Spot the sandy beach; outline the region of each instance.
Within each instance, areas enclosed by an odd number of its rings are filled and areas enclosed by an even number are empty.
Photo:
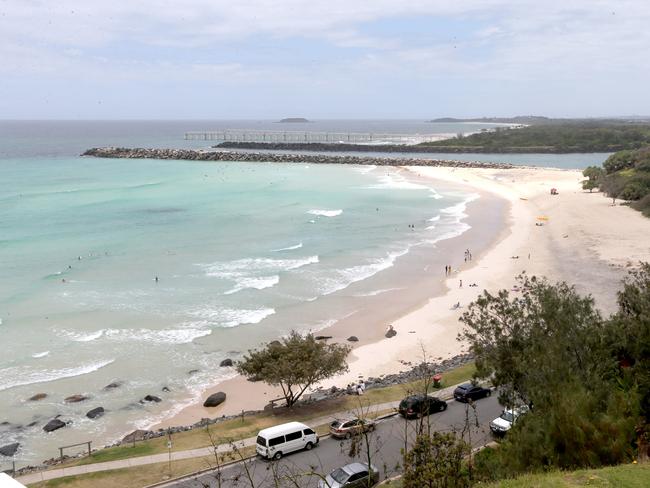
[[[402,169],[416,177],[456,184],[480,194],[485,198],[498,198],[506,202],[502,226],[490,229],[492,237],[478,243],[475,239],[486,216],[480,216],[480,206],[468,207],[468,220],[475,233],[473,239],[469,232],[453,240],[453,249],[449,249],[452,274],[446,278],[443,270],[435,277],[439,286],[430,288],[419,307],[400,314],[392,323],[398,335],[390,339],[383,338],[386,323],[358,332],[353,320],[343,321],[318,333],[334,336],[332,340],[342,342],[352,333],[364,338],[351,353],[348,373],[324,382],[322,387],[343,386],[360,378],[399,372],[405,369],[404,362],[419,362],[425,352],[429,360],[446,359],[465,350],[465,346],[456,340],[462,326],[458,320],[465,307],[485,289],[492,292],[513,286],[516,276],[522,272],[574,283],[581,293],[593,295],[600,309],[606,314],[614,310],[616,292],[627,267],[641,260],[650,260],[650,220],[628,207],[611,205],[611,201],[598,192],[591,193],[581,190],[581,171],[522,167],[507,169],[414,167]],[[227,392],[228,400],[218,408],[206,409],[198,402],[153,428],[191,424],[203,418],[239,413],[243,410],[262,409],[269,400],[280,397],[279,390],[260,383],[251,383],[240,377],[235,377],[204,392],[202,399],[217,391]],[[469,247],[473,258],[466,262],[463,253]],[[556,188],[560,195],[550,195],[551,188]]]

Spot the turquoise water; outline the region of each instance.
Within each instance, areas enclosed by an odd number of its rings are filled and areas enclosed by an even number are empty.
[[[18,459],[26,464],[56,455],[56,446],[92,439],[97,443],[112,441],[136,427],[144,427],[177,411],[206,386],[233,375],[231,369],[218,367],[220,361],[294,329],[316,331],[363,308],[363,299],[391,286],[381,276],[415,248],[422,249],[467,230],[463,210],[472,196],[446,187],[429,188],[387,168],[225,163],[196,163],[184,161],[113,160],[58,156],[6,158],[0,162],[0,338],[0,420],[11,424],[0,428],[0,445],[17,440],[23,444]],[[46,436],[40,429],[50,418],[60,414],[73,425]],[[83,413],[100,404],[110,411],[99,421],[86,420]],[[164,397],[162,404],[144,405],[137,402],[148,393]],[[82,393],[92,398],[79,404],[64,404],[65,396]],[[124,382],[117,391],[105,391],[101,388],[112,381]],[[25,401],[39,391],[49,394],[42,402]],[[170,387],[171,393],[161,393],[162,386]]]
[[[223,358],[238,358],[244,351],[295,329],[316,331],[347,318],[370,316],[369,301],[395,289],[409,290],[433,266],[446,264],[449,256],[441,256],[438,243],[467,231],[466,204],[476,196],[442,184],[427,186],[392,168],[292,164],[197,163],[185,161],[112,160],[77,157],[87,147],[110,145],[149,147],[201,147],[201,143],[181,140],[183,131],[226,127],[278,128],[270,122],[0,122],[0,346],[0,445],[20,441],[19,465],[37,462],[57,454],[56,447],[92,439],[96,446],[115,440],[134,428],[145,428],[190,404],[205,387],[232,376],[232,369],[218,367]],[[430,133],[434,126],[415,121],[329,121],[310,125],[310,130]],[[57,414],[73,425],[45,436],[40,427]],[[108,414],[96,421],[85,419],[85,412],[101,404]],[[65,404],[64,397],[83,393],[91,398],[79,404]],[[149,393],[163,397],[161,404],[142,404],[137,401]],[[443,130],[454,133],[477,128],[458,124]],[[49,395],[39,403],[25,400],[39,391]],[[103,387],[114,380],[122,383],[119,389],[106,391]],[[541,165],[558,156],[539,155]]]

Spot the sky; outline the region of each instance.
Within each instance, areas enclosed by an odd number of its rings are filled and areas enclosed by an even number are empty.
[[[292,116],[314,119],[414,119],[440,117],[504,116],[533,114],[560,117],[650,115],[650,0],[112,0],[0,0],[0,119],[273,119]]]

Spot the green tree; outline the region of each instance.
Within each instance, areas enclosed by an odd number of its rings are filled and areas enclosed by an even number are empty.
[[[242,360],[237,363],[236,367],[239,373],[245,376],[251,381],[262,381],[274,386],[280,386],[288,406],[292,407],[310,386],[331,376],[347,371],[346,358],[351,349],[348,345],[330,344],[315,340],[312,334],[304,336],[293,330],[288,336],[279,341],[273,341],[260,350],[249,350]]]
[[[513,297],[508,290],[501,290],[495,295],[485,291],[469,307],[460,319],[467,327],[458,339],[467,341],[476,357],[477,376],[483,378],[491,377],[494,385],[500,387],[501,398],[506,405],[549,403],[549,386],[554,385],[564,378],[575,378],[581,381],[589,381],[609,365],[607,361],[598,356],[603,328],[603,321],[591,297],[581,297],[572,286],[565,283],[551,284],[545,279],[522,275],[517,278],[521,292]]]
[[[595,166],[590,166],[583,170],[583,174],[587,179],[582,182],[582,188],[591,192],[594,188],[598,188],[604,174],[603,169],[599,167]]]
[[[404,467],[402,481],[404,488],[460,488],[470,486],[469,473],[463,467],[463,460],[470,452],[470,446],[461,439],[457,438],[453,433],[441,433],[433,431],[430,435],[422,434],[417,436],[413,446],[404,456]]]

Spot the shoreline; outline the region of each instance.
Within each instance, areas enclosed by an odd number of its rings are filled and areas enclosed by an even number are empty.
[[[393,325],[404,317],[416,312],[426,305],[434,297],[445,296],[450,290],[444,271],[445,264],[439,261],[439,255],[445,255],[456,272],[461,267],[471,266],[478,262],[478,258],[498,242],[507,230],[506,216],[509,211],[503,200],[488,192],[453,182],[448,182],[453,190],[469,194],[479,194],[479,198],[466,204],[466,216],[461,220],[471,227],[458,236],[440,240],[435,244],[436,254],[432,262],[426,262],[425,268],[434,264],[440,268],[431,271],[431,277],[412,284],[407,288],[381,294],[366,302],[365,310],[361,310],[362,319],[355,315],[338,320],[335,324],[319,330],[318,335],[332,336],[331,341],[353,345],[353,349],[348,360],[350,372],[326,381],[308,390],[306,394],[316,392],[320,388],[333,386],[342,387],[351,382],[357,382],[360,377],[367,378],[374,375],[352,366],[358,361],[354,353],[361,348],[379,344],[390,346],[395,338],[387,339],[383,336],[389,323]],[[281,398],[281,390],[262,383],[251,383],[239,375],[215,384],[205,389],[192,405],[186,407],[163,421],[151,424],[147,428],[152,430],[193,424],[207,417],[236,415],[245,410],[261,410],[272,399]],[[394,167],[394,171],[405,172],[408,179],[432,187],[441,181],[421,176],[406,167]],[[226,392],[227,401],[215,408],[203,408],[202,403],[210,395],[220,391]],[[454,347],[448,347],[434,359],[441,361],[462,353]],[[467,248],[469,242],[476,260],[467,263],[463,263],[463,254],[458,250]],[[414,263],[401,263],[383,273],[404,273]],[[404,362],[389,370],[383,371],[380,375],[402,372],[408,365]],[[359,342],[351,343],[345,339],[351,335],[359,337]],[[488,227],[496,220],[500,225],[497,231]],[[424,340],[427,336],[426,332],[418,332],[417,337]],[[427,256],[411,256],[411,262]]]
[[[453,276],[443,280],[441,293],[430,294],[422,304],[413,307],[391,322],[398,334],[390,339],[383,339],[384,329],[377,327],[374,334],[379,340],[359,344],[350,352],[348,372],[325,381],[316,388],[340,387],[363,378],[375,377],[403,371],[409,362],[422,360],[423,350],[429,360],[438,361],[466,352],[466,347],[455,340],[462,328],[458,320],[467,305],[485,290],[492,292],[513,286],[516,276],[523,272],[546,277],[550,280],[575,283],[579,293],[594,295],[597,306],[605,313],[613,312],[615,305],[615,296],[626,270],[633,261],[650,260],[650,249],[643,245],[644,236],[650,235],[650,220],[624,206],[613,207],[602,195],[581,190],[581,171],[531,167],[501,168],[423,168],[418,166],[403,168],[415,177],[428,179],[430,185],[442,180],[502,200],[507,206],[502,226],[496,238],[481,251],[473,253],[474,260],[454,267]],[[279,397],[278,390],[263,384],[249,382],[241,377],[235,377],[205,391],[200,400],[217,391],[226,391],[229,397],[222,407],[209,410],[198,404],[188,407],[154,428],[193,423],[203,418],[240,413],[243,405],[262,408],[269,399]],[[319,333],[341,339],[343,326],[338,324]],[[593,215],[601,213],[614,230],[593,219]],[[558,188],[560,195],[550,196],[550,187]],[[540,216],[547,217],[542,226],[536,225]],[[443,242],[449,243],[463,239],[463,235]],[[454,310],[453,305],[459,301],[462,307]],[[475,212],[468,211],[470,221]],[[620,245],[624,234],[628,238]]]

